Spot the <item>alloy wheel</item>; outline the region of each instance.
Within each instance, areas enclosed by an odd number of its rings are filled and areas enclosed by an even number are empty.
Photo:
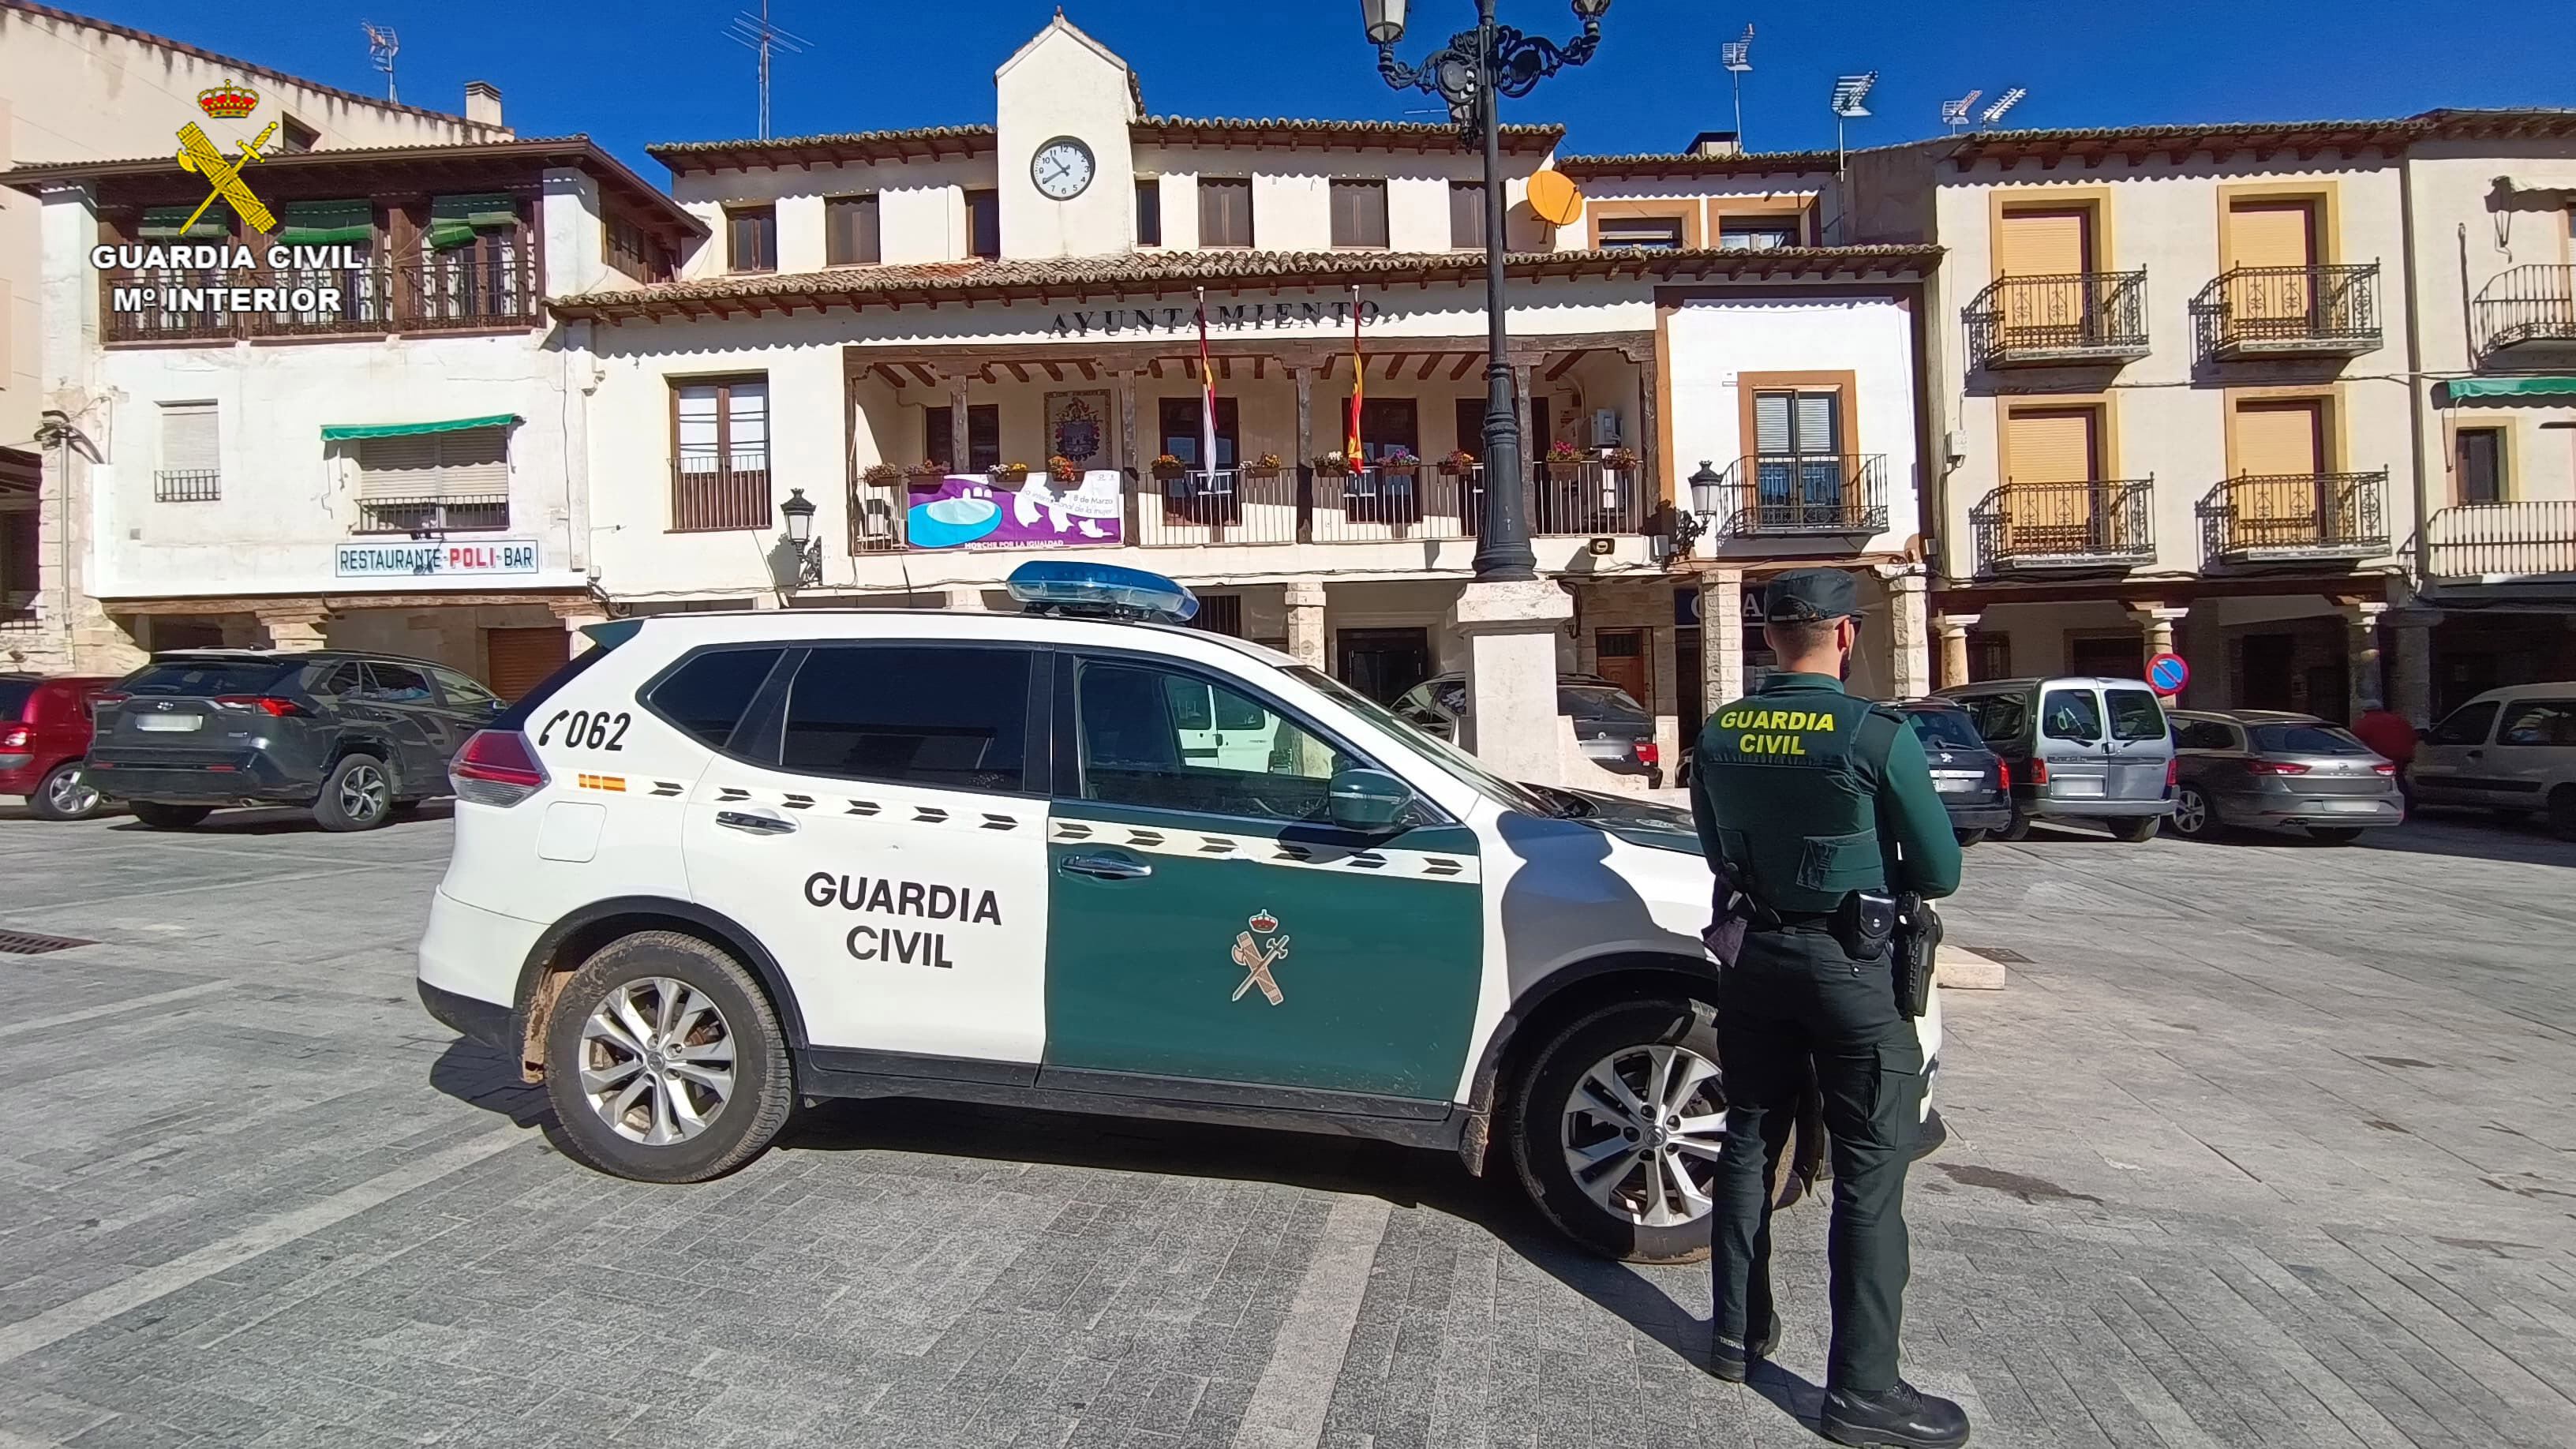
[[[582,1092],[602,1121],[624,1138],[649,1146],[671,1145],[698,1136],[723,1109],[734,1093],[735,1046],[731,1028],[710,997],[685,983],[668,977],[648,977],[618,984],[591,1013],[582,1030],[579,1075]]]
[[[1688,1048],[1651,1042],[1624,1048],[1604,1057],[1578,1079],[1563,1109],[1562,1144],[1566,1165],[1577,1185],[1606,1211],[1647,1227],[1676,1227],[1699,1220],[1712,1212],[1711,1188],[1725,1132],[1726,1111],[1718,1065]]]
[[[57,773],[47,784],[47,798],[50,806],[68,817],[85,814],[96,808],[100,800],[99,792],[87,782],[85,774],[78,770],[65,770]]]
[[[338,788],[338,802],[341,812],[353,823],[369,823],[383,815],[390,806],[390,785],[382,770],[371,764],[361,764],[352,767],[343,777]]]
[[[2179,793],[2173,817],[2177,832],[2187,836],[2196,836],[2202,833],[2208,822],[2207,804],[2200,792],[2186,787]]]

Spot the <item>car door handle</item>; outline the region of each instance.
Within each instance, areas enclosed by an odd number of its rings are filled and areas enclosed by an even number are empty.
[[[1070,856],[1059,863],[1058,870],[1064,874],[1104,881],[1121,881],[1148,878],[1154,873],[1151,865],[1121,856],[1107,855]]]
[[[715,817],[717,825],[751,834],[782,834],[795,832],[797,825],[792,821],[778,816],[735,811],[719,811]]]

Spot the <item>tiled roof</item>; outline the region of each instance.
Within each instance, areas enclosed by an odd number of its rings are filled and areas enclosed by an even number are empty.
[[[1297,118],[1201,118],[1146,116],[1131,124],[1132,139],[1141,143],[1171,145],[1294,145],[1429,150],[1465,149],[1459,130],[1450,124],[1431,122]],[[1562,124],[1508,124],[1498,127],[1503,149],[1509,152],[1544,152],[1564,137]]]
[[[1614,155],[1559,155],[1555,168],[1573,178],[1642,177],[1709,175],[1797,175],[1834,173],[1839,165],[1838,153],[1826,151],[1790,151],[1786,152],[1744,152],[1709,155],[1694,153],[1641,153]]]
[[[951,156],[970,156],[993,150],[997,130],[991,125],[949,125],[776,138],[653,143],[643,149],[677,174],[792,164],[831,164],[856,161],[918,159]]]
[[[743,274],[557,297],[548,304],[557,317],[609,320],[676,315],[697,316],[842,307],[923,305],[984,300],[1070,300],[1098,296],[1164,295],[1204,284],[1236,292],[1260,284],[1303,287],[1476,281],[1483,273],[1482,253],[1297,253],[1209,250],[1023,261],[964,261],[856,267],[797,274]],[[1720,277],[1777,278],[1892,277],[1929,272],[1942,254],[1938,247],[1868,246],[1755,250],[1694,249],[1536,252],[1510,254],[1506,270],[1522,281],[1587,277],[1674,280]]]
[[[1981,159],[1997,159],[2008,165],[2025,157],[2093,159],[2108,156],[2136,159],[2157,156],[2178,160],[2197,154],[2222,156],[2242,152],[2396,152],[2416,141],[2434,139],[2576,138],[2576,111],[2563,108],[2449,109],[2400,118],[2189,123],[2109,127],[1973,131],[1954,140],[1946,154],[1963,169]]]
[[[679,174],[712,170],[979,155],[995,148],[996,127],[978,124],[823,134],[782,138],[653,143],[644,150]],[[1268,145],[1431,150],[1461,149],[1456,128],[1431,122],[1289,118],[1204,118],[1145,116],[1131,123],[1131,138],[1138,143],[1168,145]],[[1505,150],[1518,153],[1545,152],[1565,134],[1562,125],[1513,125],[1500,127]]]

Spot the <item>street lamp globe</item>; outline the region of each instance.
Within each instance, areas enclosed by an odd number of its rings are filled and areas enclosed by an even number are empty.
[[[1400,40],[1405,30],[1407,0],[1361,0],[1366,34],[1370,43],[1379,46],[1391,46]]]
[[[779,505],[788,541],[800,549],[811,540],[813,521],[818,505],[805,497],[801,488],[791,489],[791,497]]]
[[[1572,0],[1572,9],[1578,17],[1587,21],[1596,20],[1605,14],[1612,0]]]

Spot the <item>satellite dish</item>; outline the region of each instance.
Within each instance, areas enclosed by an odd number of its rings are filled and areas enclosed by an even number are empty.
[[[1533,215],[1553,226],[1564,226],[1572,223],[1582,212],[1584,199],[1577,185],[1560,171],[1545,169],[1533,173],[1528,180],[1527,200]]]

